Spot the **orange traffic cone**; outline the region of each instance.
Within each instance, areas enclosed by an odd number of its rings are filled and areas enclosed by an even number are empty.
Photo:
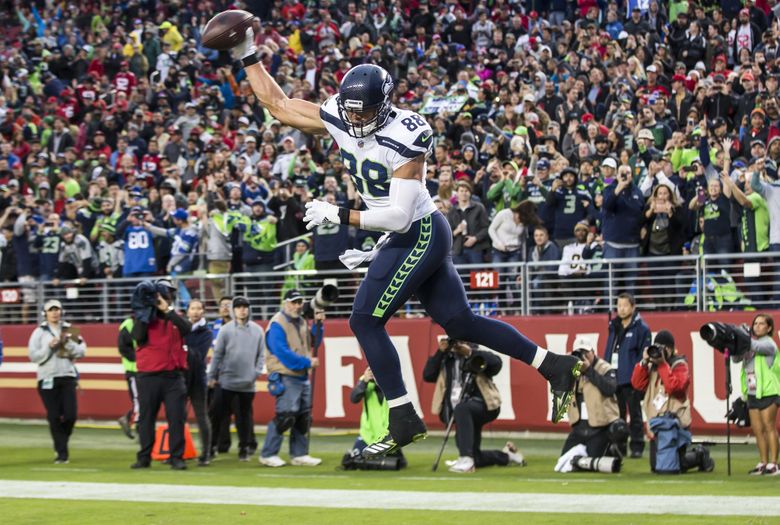
[[[157,425],[155,443],[152,452],[152,459],[158,461],[163,461],[169,458],[170,454],[169,445],[169,433],[167,424]],[[192,439],[189,425],[185,424],[184,430],[185,442],[185,447],[183,459],[192,459],[197,457],[197,452]]]

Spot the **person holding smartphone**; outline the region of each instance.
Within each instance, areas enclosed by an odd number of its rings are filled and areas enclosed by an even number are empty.
[[[645,199],[641,191],[632,181],[630,165],[621,165],[618,169],[617,177],[610,185],[605,188],[602,207],[604,212],[602,231],[605,242],[604,249],[604,259],[615,259],[632,258],[627,262],[614,265],[620,268],[620,282],[616,283],[619,292],[633,292],[640,247],[640,230],[644,218],[643,214]]]

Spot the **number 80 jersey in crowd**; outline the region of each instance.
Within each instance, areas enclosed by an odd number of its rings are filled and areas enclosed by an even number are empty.
[[[390,182],[393,172],[413,159],[430,153],[432,130],[424,118],[414,112],[393,107],[386,126],[366,137],[358,139],[348,134],[344,122],[340,119],[337,104],[338,95],[334,95],[320,107],[320,116],[328,131],[339,146],[342,160],[355,185],[356,189],[369,209],[379,209],[390,206],[389,192]],[[425,170],[416,200],[413,222],[436,211],[436,208],[425,186]]]

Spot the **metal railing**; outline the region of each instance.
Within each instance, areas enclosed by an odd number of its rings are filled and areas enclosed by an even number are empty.
[[[477,313],[490,316],[560,314],[605,313],[613,309],[617,295],[624,291],[632,292],[643,311],[685,310],[690,311],[734,310],[775,308],[780,306],[780,261],[772,258],[770,254],[732,254],[722,255],[583,260],[577,261],[575,268],[567,268],[561,261],[462,265],[456,267],[464,285],[470,306]],[[257,273],[209,274],[202,272],[171,277],[183,291],[204,302],[208,315],[216,315],[219,297],[226,295],[245,295],[253,306],[253,318],[267,319],[276,312],[286,289],[297,288],[310,298],[326,279],[335,281],[340,290],[340,297],[329,309],[330,317],[348,317],[366,268],[351,271],[280,271]],[[0,284],[0,324],[37,322],[45,300],[59,299],[67,310],[68,319],[81,322],[118,322],[130,313],[133,288],[143,279],[133,278],[91,279],[84,284],[72,281],[55,286],[50,282]],[[398,316],[413,317],[425,315],[424,307],[414,296],[398,310]],[[179,293],[178,307],[184,306],[183,294]]]

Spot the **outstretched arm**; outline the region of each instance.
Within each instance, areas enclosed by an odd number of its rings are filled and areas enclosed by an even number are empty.
[[[254,31],[248,27],[245,41],[233,50],[234,56],[240,58],[253,91],[263,106],[267,108],[273,116],[283,124],[292,126],[305,132],[314,134],[325,133],[326,129],[320,117],[320,110],[319,105],[305,100],[289,98],[266,70],[256,53],[256,48],[254,44]]]

